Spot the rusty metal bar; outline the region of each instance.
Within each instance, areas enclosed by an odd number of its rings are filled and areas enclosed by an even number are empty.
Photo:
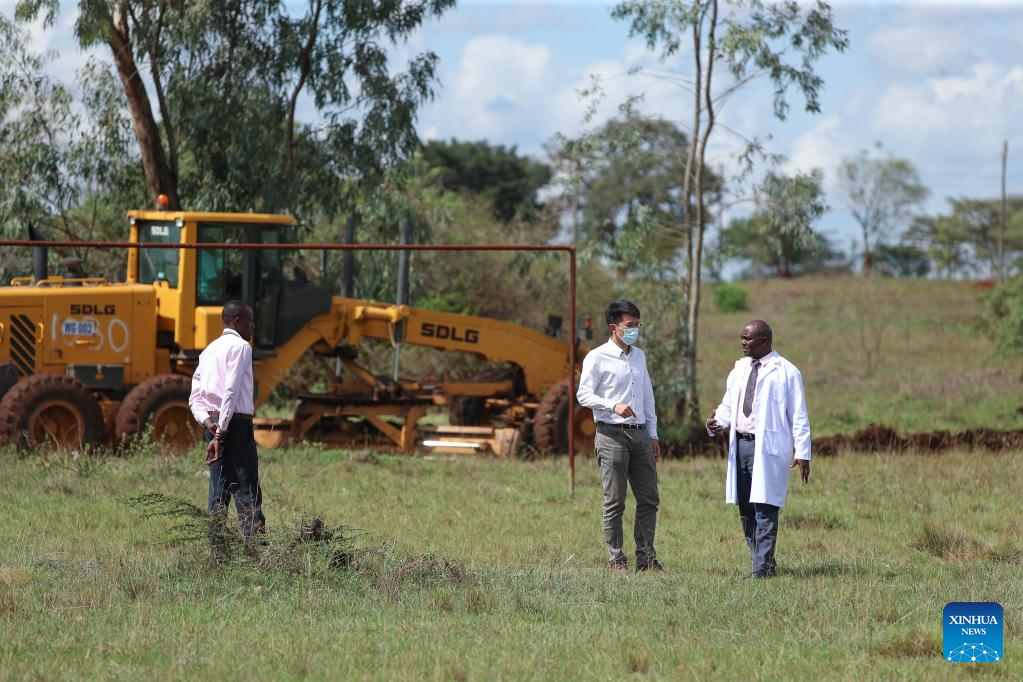
[[[229,245],[230,249],[249,250],[330,250],[353,251],[432,251],[497,252],[521,251],[530,252],[567,252],[570,258],[569,297],[570,320],[569,343],[570,347],[569,392],[567,423],[568,434],[569,484],[570,494],[574,494],[575,481],[574,468],[575,432],[575,384],[574,377],[576,356],[576,249],[574,245],[468,244],[399,244],[337,243],[283,244],[241,243]],[[0,240],[0,247],[36,247],[130,249],[148,248],[167,249],[224,249],[227,245],[220,243],[177,243],[114,242],[61,240]]]
[[[125,248],[188,249],[222,249],[226,248],[244,250],[322,250],[431,251],[560,251],[574,253],[576,247],[569,245],[474,244],[382,244],[360,243],[351,244],[335,243],[292,244],[286,243],[241,243],[235,244],[211,243],[158,243],[136,242],[109,242],[62,240],[45,241],[25,240],[0,240],[0,246],[26,247],[41,246],[68,248],[76,247],[121,249]]]
[[[568,414],[567,426],[568,430],[569,468],[569,489],[570,495],[574,494],[575,478],[574,458],[575,452],[575,383],[574,378],[576,359],[577,322],[576,317],[576,252],[574,246],[570,252],[570,271],[569,284],[570,312],[569,333],[570,352]]]

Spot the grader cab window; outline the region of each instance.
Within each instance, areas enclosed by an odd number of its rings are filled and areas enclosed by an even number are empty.
[[[220,305],[229,300],[244,300],[243,284],[244,280],[244,263],[247,252],[228,248],[222,249],[199,249],[197,272],[197,305]],[[199,225],[199,242],[227,245],[248,242],[247,225]]]
[[[242,300],[254,308],[256,321],[255,340],[257,347],[273,347],[281,282],[281,263],[280,252],[231,249],[231,244],[248,243],[275,243],[279,241],[278,228],[273,225],[219,224],[199,224],[199,243],[224,244],[223,249],[200,249],[197,268],[197,304],[219,306],[230,300]]]
[[[155,249],[140,249],[139,260],[139,281],[148,285],[156,281],[166,281],[169,287],[177,289],[178,281],[179,249]],[[138,233],[140,242],[157,243],[179,243],[180,239],[181,228],[174,222],[168,221],[140,221],[138,225]]]

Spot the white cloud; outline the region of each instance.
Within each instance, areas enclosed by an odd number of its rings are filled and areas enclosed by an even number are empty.
[[[588,102],[580,99],[580,92],[591,86],[591,74],[599,77],[603,93],[593,122],[598,123],[615,114],[619,104],[629,96],[643,92],[645,84],[626,76],[631,63],[622,60],[605,60],[592,63],[579,70],[566,70],[557,64],[551,46],[543,42],[523,40],[503,34],[489,34],[471,38],[466,43],[456,63],[448,67],[442,75],[442,97],[425,111],[420,123],[424,136],[430,138],[488,139],[494,142],[517,145],[527,153],[541,154],[543,145],[557,133],[572,135],[581,130]],[[663,88],[654,87],[653,96],[662,97]]]
[[[958,71],[964,63],[970,63],[977,34],[970,26],[953,26],[929,23],[925,24],[886,26],[872,33],[867,41],[871,54],[883,69],[909,75],[926,75]]]
[[[819,121],[812,129],[797,137],[791,147],[787,168],[791,172],[809,172],[816,168],[823,169],[826,178],[825,186],[830,189],[834,183],[834,171],[842,157],[855,151],[856,143],[850,140],[846,131],[844,131],[841,118],[838,114],[827,116]]]
[[[437,117],[426,120],[425,124],[443,130],[443,134],[469,139],[486,138],[505,141],[523,125],[539,124],[549,112],[545,99],[550,92],[557,90],[557,80],[551,50],[544,44],[531,44],[502,35],[485,35],[470,39],[466,44],[453,75],[446,78],[442,105],[432,111]]]
[[[899,82],[889,85],[878,99],[872,121],[874,128],[879,134],[911,144],[931,146],[953,140],[975,146],[979,143],[993,142],[1020,131],[1023,121],[1023,65],[984,61],[972,64],[966,75],[930,78],[920,82]]]

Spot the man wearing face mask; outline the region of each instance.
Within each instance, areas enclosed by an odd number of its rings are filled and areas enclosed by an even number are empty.
[[[624,540],[622,518],[626,502],[627,487],[631,485],[636,501],[634,532],[636,548],[637,571],[665,571],[657,560],[654,544],[659,497],[656,463],[660,456],[654,398],[644,352],[634,345],[638,340],[641,326],[639,309],[631,301],[620,300],[609,303],[605,314],[610,336],[608,342],[586,354],[584,359],[577,395],[579,404],[592,410],[596,424],[595,453],[601,472],[603,488],[603,528],[610,570],[616,573],[627,573],[628,561],[623,549]]]

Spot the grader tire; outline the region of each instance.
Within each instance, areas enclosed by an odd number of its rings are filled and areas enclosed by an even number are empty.
[[[84,383],[67,375],[47,373],[32,375],[15,384],[0,401],[0,447],[12,444],[22,450],[31,447],[52,446],[61,449],[80,449],[86,445],[98,442],[104,436],[104,425],[101,408]]]
[[[466,426],[487,426],[490,420],[486,408],[486,398],[477,396],[455,396],[450,400],[449,411],[449,423],[453,425]],[[473,376],[472,381],[479,382],[493,382],[511,380],[516,380],[516,370],[511,368],[502,368],[498,367],[484,370]],[[519,382],[515,381],[517,387]]]
[[[568,452],[568,409],[570,386],[568,380],[563,380],[550,387],[539,403],[534,417],[533,430],[533,437],[536,450],[543,455],[554,455]],[[577,452],[592,452],[593,442],[593,426],[590,411],[575,404],[575,448]]]
[[[174,452],[183,452],[195,447],[202,439],[202,426],[195,421],[188,404],[191,387],[191,378],[185,375],[167,374],[149,378],[133,388],[121,403],[115,420],[115,432],[119,443],[139,437],[152,423],[152,438]]]

